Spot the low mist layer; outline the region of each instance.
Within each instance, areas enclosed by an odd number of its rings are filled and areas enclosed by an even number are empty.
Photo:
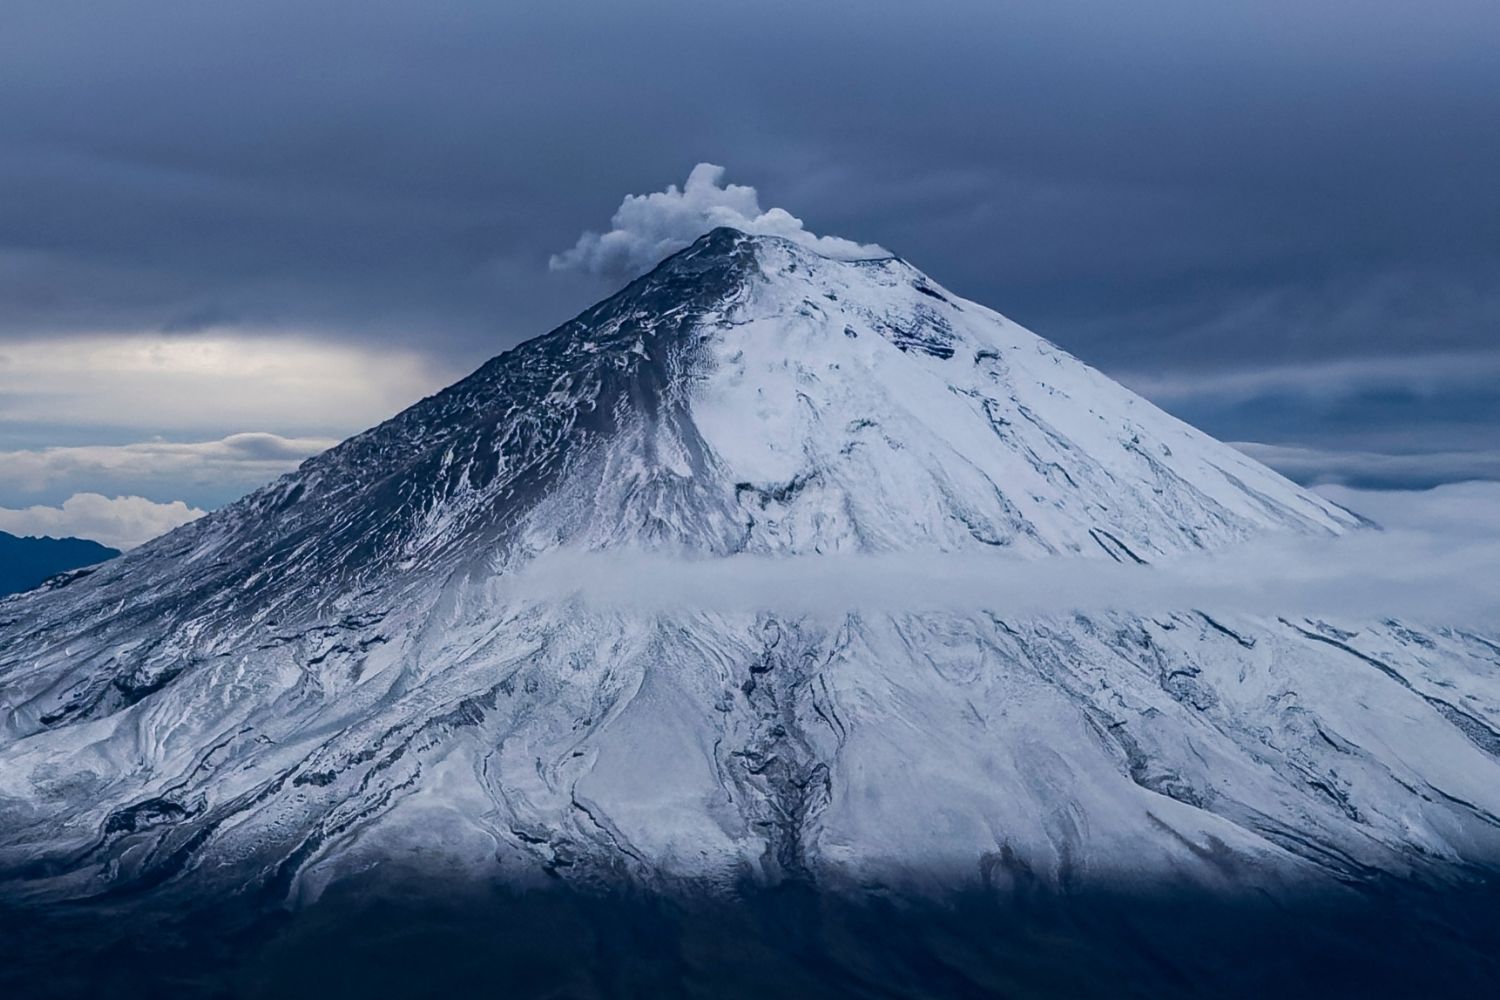
[[[1000,550],[970,554],[906,552],[885,555],[751,556],[688,560],[661,553],[583,553],[545,556],[505,584],[517,597],[577,599],[596,609],[665,612],[687,608],[721,611],[758,610],[834,615],[853,609],[877,611],[993,610],[1006,615],[1039,615],[1106,610],[1148,613],[1189,608],[1260,615],[1412,616],[1434,623],[1481,624],[1500,616],[1500,483],[1464,483],[1415,494],[1329,490],[1334,499],[1376,522],[1341,536],[1270,538],[1216,552],[1147,564],[1080,556],[1033,560],[1017,559]]]

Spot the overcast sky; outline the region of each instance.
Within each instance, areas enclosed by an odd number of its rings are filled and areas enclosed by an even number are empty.
[[[547,4],[138,0],[134,4],[8,0],[0,8],[0,508],[57,508],[75,494],[132,495],[204,509],[227,501],[309,452],[378,420],[519,341],[543,332],[609,291],[620,274],[586,256],[557,267],[586,230],[605,231],[625,195],[661,191],[705,160],[818,233],[890,248],[956,291],[1003,311],[1219,437],[1240,442],[1301,480],[1406,487],[1500,474],[1500,8],[1493,0],[1180,0],[1058,2],[558,2]]]

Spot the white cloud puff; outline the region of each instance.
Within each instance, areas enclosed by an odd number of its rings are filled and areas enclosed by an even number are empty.
[[[612,278],[631,277],[644,271],[714,228],[728,226],[751,234],[784,237],[831,257],[848,260],[889,255],[881,246],[810,233],[801,220],[780,207],[762,211],[755,187],[722,183],[726,168],[711,163],[699,163],[691,172],[682,189],[670,184],[665,191],[626,196],[611,220],[611,230],[602,234],[590,231],[582,234],[573,248],[551,257],[550,266],[555,271],[579,270]]]
[[[76,493],[57,507],[38,505],[20,509],[0,508],[0,529],[15,535],[87,538],[116,548],[127,549],[139,545],[170,530],[204,515],[203,510],[189,506],[181,500],[159,503],[137,496],[107,497],[97,493]]]

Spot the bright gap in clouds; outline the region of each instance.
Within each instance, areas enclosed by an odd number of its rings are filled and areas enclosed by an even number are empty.
[[[298,435],[343,436],[379,422],[451,381],[457,373],[439,368],[431,358],[415,351],[360,346],[252,331],[188,335],[104,334],[13,342],[0,346],[0,421],[11,425],[11,440],[27,425],[147,430],[153,433],[194,432],[201,438],[257,430]]]
[[[131,547],[262,486],[343,438],[382,421],[457,377],[417,351],[325,342],[282,334],[212,332],[186,335],[132,334],[52,337],[0,345],[0,529],[14,533],[91,538],[118,547]]]

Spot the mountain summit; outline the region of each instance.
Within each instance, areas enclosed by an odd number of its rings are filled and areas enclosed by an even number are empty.
[[[1359,519],[1164,413],[1033,333],[945,289],[899,258],[836,261],[781,239],[717,229],[559,329],[496,357],[469,377],[240,501],[61,586],[0,602],[0,885],[10,899],[49,901],[214,891],[294,904],[377,865],[474,883],[732,887],[786,883],[928,892],[1165,880],[1270,894],[1398,877],[1432,885],[1460,883],[1500,857],[1500,644],[1476,633],[1403,624],[1220,616],[1185,607],[1172,614],[847,613],[836,617],[696,610],[638,614],[528,596],[509,584],[535,561],[558,553],[648,553],[687,558],[1002,553],[1033,562],[1066,556],[1135,565],[1266,537],[1323,537],[1361,528]]]

